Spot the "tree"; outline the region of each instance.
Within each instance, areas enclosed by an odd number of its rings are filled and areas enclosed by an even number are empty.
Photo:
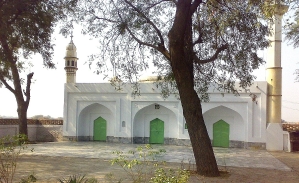
[[[27,111],[30,100],[30,91],[31,83],[34,73],[32,72],[27,74],[26,80],[20,76],[22,72],[24,72],[29,61],[31,55],[37,53],[41,54],[45,66],[49,68],[54,68],[54,65],[52,61],[52,54],[53,48],[51,42],[51,35],[56,22],[63,17],[63,8],[61,2],[58,0],[28,0],[24,1],[16,0],[4,0],[0,2],[0,86],[4,86],[14,94],[17,104],[17,110],[19,121],[19,134],[27,134]]]
[[[255,77],[250,73],[265,62],[257,54],[258,50],[266,48],[269,44],[266,36],[269,32],[265,19],[271,17],[271,1],[249,0],[245,1],[227,0],[110,0],[103,1],[90,0],[79,0],[70,21],[80,22],[84,28],[83,32],[97,38],[102,45],[100,54],[91,55],[91,61],[96,60],[97,72],[105,75],[110,71],[105,61],[109,59],[115,69],[119,80],[135,84],[135,93],[138,93],[138,74],[149,67],[149,62],[152,61],[160,77],[158,84],[162,89],[162,93],[166,96],[174,92],[178,92],[181,102],[196,162],[197,173],[207,176],[218,176],[219,172],[211,144],[203,118],[201,102],[208,100],[207,89],[213,85],[218,89],[236,93],[234,81],[238,80],[240,87],[246,88],[251,85]],[[62,28],[62,33],[67,34],[70,30]],[[69,27],[70,22],[64,27]]]
[[[290,42],[294,47],[294,48],[298,48],[299,46],[299,8],[298,1],[294,0],[294,2],[293,0],[289,9],[292,11],[294,11],[294,15],[293,13],[291,19],[287,19],[287,22],[285,27],[286,31],[285,33],[286,35],[286,40]],[[295,72],[296,76],[295,80],[299,82],[299,69],[296,69]]]

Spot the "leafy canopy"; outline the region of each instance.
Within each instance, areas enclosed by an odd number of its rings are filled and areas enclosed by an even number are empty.
[[[12,71],[11,69],[13,65],[17,66],[19,72],[24,71],[26,61],[22,61],[22,59],[28,60],[32,54],[40,53],[42,57],[44,65],[50,68],[54,68],[54,63],[52,62],[53,46],[51,43],[51,36],[57,21],[61,19],[65,16],[63,11],[67,7],[63,5],[63,0],[28,0],[24,1],[16,0],[4,0],[0,2],[0,77],[6,81],[12,80]]]
[[[109,60],[116,71],[116,76],[123,81],[128,82],[137,83],[139,74],[149,68],[151,62],[156,69],[154,73],[162,77],[167,83],[159,82],[158,86],[162,87],[165,95],[176,91],[176,84],[171,69],[171,56],[169,48],[169,39],[168,34],[172,27],[179,1],[173,0],[108,0],[104,1],[90,0],[78,0],[78,5],[71,17],[73,22],[81,23],[84,28],[83,33],[88,34],[99,40],[101,45],[99,53],[91,56],[89,61],[96,62],[97,69],[97,73],[107,75],[112,70],[106,62]],[[192,14],[192,44],[184,45],[193,49],[189,56],[193,58],[194,82],[194,86],[196,90],[200,95],[202,99],[208,99],[206,93],[211,83],[213,83],[217,89],[225,90],[229,92],[236,92],[234,88],[236,80],[240,81],[240,87],[248,87],[256,77],[251,74],[254,69],[256,69],[265,62],[257,55],[257,51],[264,49],[270,44],[266,37],[269,33],[267,21],[271,19],[273,14],[273,0],[264,1],[258,0],[237,1],[233,0],[190,0],[196,10]],[[69,24],[66,24],[65,28],[61,30],[63,34],[69,33]]]
[[[286,25],[284,26],[285,30],[285,37],[288,42],[296,48],[298,48],[299,46],[299,2],[296,0],[292,0],[289,8],[292,13],[289,19],[286,20]],[[296,69],[294,75],[295,73],[296,77],[295,80],[298,81],[299,81],[299,69]]]

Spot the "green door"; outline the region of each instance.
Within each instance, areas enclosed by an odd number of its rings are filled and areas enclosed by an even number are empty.
[[[220,147],[229,147],[229,124],[222,120],[219,120],[219,121],[213,124],[213,146]]]
[[[161,120],[157,118],[153,120],[150,123],[150,134],[149,143],[154,144],[163,144],[164,142],[164,122]]]
[[[106,120],[101,117],[100,117],[95,120],[94,121],[94,140],[97,141],[106,141],[106,132],[107,124]]]

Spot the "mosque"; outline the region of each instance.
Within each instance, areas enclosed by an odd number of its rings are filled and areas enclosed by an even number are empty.
[[[153,83],[155,77],[142,78],[140,81],[140,87],[141,95],[133,97],[130,85],[124,85],[122,90],[118,91],[109,83],[76,83],[77,60],[78,62],[76,47],[72,39],[66,49],[65,61],[66,81],[64,91],[64,113],[63,134],[64,140],[93,141],[100,141],[124,143],[148,143],[182,145],[188,145],[190,142],[187,127],[183,115],[181,103],[175,96],[169,96],[166,100],[161,96],[160,92]],[[267,81],[257,81],[250,87],[246,89],[238,88],[239,96],[210,89],[210,101],[202,104],[204,120],[213,146],[226,147],[253,148],[272,150],[282,150],[288,146],[288,134],[282,130],[281,121],[281,79],[282,75],[281,60],[281,19],[286,10],[282,10],[278,14],[273,27],[274,33],[270,38],[272,43],[268,50],[267,71]]]

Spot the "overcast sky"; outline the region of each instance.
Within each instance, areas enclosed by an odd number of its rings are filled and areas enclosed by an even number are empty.
[[[57,69],[51,70],[43,68],[42,64],[42,60],[40,56],[33,56],[32,61],[35,66],[28,70],[34,72],[33,82],[31,90],[31,99],[28,111],[28,117],[36,115],[49,115],[53,117],[63,117],[64,86],[65,80],[64,59],[66,47],[70,41],[70,38],[66,38],[56,32],[55,35],[55,47],[53,60],[56,64]],[[295,74],[294,76],[295,69],[299,69],[299,49],[294,49],[283,41],[282,50],[283,84],[282,89],[282,119],[292,122],[299,122],[299,83],[295,81]],[[84,63],[88,60],[88,55],[90,55],[97,52],[96,41],[80,34],[80,30],[75,30],[73,40],[77,48],[77,55],[79,59],[78,63],[77,80],[78,83],[93,83],[102,82],[103,76],[95,75],[88,65]],[[17,117],[17,105],[13,94],[3,87],[0,90],[0,116],[12,116]],[[266,65],[265,65],[255,72],[258,81],[265,81]],[[261,53],[266,60],[267,56],[267,51]]]

